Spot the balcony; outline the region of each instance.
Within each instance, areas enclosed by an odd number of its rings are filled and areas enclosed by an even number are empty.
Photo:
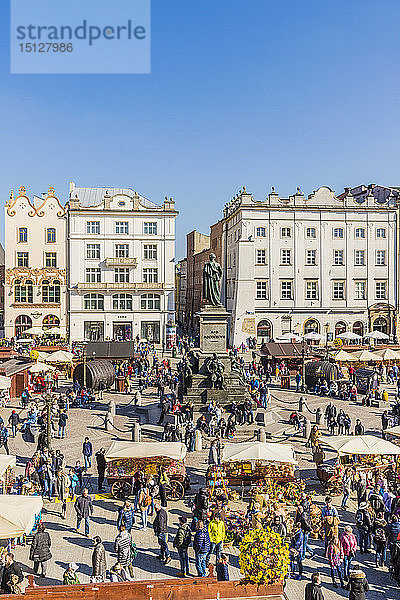
[[[85,282],[81,282],[76,285],[79,292],[103,292],[121,290],[125,291],[158,290],[163,290],[166,284],[162,283],[141,283],[119,282],[93,282],[89,283]]]
[[[107,267],[131,267],[136,268],[137,266],[137,258],[121,257],[108,257],[105,259],[105,263]]]

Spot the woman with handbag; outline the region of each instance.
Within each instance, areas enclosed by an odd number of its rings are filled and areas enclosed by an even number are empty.
[[[145,483],[143,483],[138,495],[139,496],[138,501],[138,506],[141,513],[142,523],[142,527],[139,529],[146,529],[148,522],[148,513],[149,507],[152,503],[152,499],[150,495],[149,490]]]

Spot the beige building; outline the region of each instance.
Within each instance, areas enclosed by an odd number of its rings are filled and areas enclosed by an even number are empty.
[[[56,326],[61,328],[61,332],[65,335],[67,306],[66,281],[66,211],[56,196],[54,188],[50,187],[48,192],[40,196],[28,197],[25,187],[20,187],[17,197],[12,192],[5,206],[5,283],[4,288],[5,328],[5,337],[10,338],[14,336],[23,337],[26,329],[36,326],[46,329]]]

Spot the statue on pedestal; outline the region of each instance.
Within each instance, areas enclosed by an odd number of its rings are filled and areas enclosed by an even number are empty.
[[[222,275],[222,269],[220,265],[216,260],[215,254],[211,253],[209,256],[209,261],[204,265],[203,272],[203,298],[205,301],[213,306],[221,306],[220,291],[220,282]]]
[[[211,384],[211,389],[224,389],[224,372],[225,368],[222,362],[218,358],[214,352],[213,356],[208,358],[205,362],[205,367],[208,373]]]

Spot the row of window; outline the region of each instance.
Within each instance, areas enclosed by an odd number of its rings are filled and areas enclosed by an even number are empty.
[[[116,221],[114,224],[114,230],[115,234],[129,235],[129,221]],[[143,234],[148,235],[157,235],[158,230],[157,226],[157,222],[143,222]],[[100,221],[86,221],[86,234],[100,234]]]
[[[44,265],[45,267],[49,267],[56,268],[57,266],[57,252],[45,252]],[[29,252],[17,252],[17,267],[29,267]]]
[[[41,295],[43,303],[60,303],[61,299],[61,290],[60,281],[56,280],[51,282],[48,280],[43,280],[41,287]],[[29,304],[33,303],[33,283],[31,280],[27,280],[22,283],[20,280],[16,280],[14,284],[14,303],[27,303]]]
[[[158,256],[158,249],[156,244],[143,244],[143,260],[157,260]],[[87,243],[86,248],[86,259],[100,259],[100,244]],[[129,258],[129,244],[115,244],[115,258]]]
[[[365,250],[354,250],[354,266],[365,266],[366,262],[366,254]],[[292,249],[281,249],[280,258],[280,265],[292,265]],[[306,250],[305,257],[305,264],[309,266],[317,264],[317,250],[312,249]],[[375,255],[375,266],[382,266],[386,265],[386,250],[376,250]],[[333,250],[333,265],[338,266],[344,265],[344,250]],[[256,254],[256,265],[265,265],[267,256],[265,249],[257,249]]]
[[[28,241],[28,229],[25,227],[21,227],[18,229],[17,238],[19,243],[27,243]],[[45,235],[46,243],[55,243],[56,241],[56,229],[54,228],[47,228],[45,231]]]
[[[129,283],[130,279],[130,268],[120,267],[122,268],[114,268],[114,282],[119,283]],[[90,267],[85,269],[85,279],[87,283],[97,283],[101,282],[101,269],[97,267],[95,268]],[[143,283],[158,283],[158,268],[143,268]]]
[[[127,310],[131,311],[133,308],[133,296],[130,294],[121,294],[112,295],[112,304],[113,310]],[[140,306],[141,310],[160,310],[161,302],[160,295],[149,293],[141,295],[140,300]],[[104,310],[104,295],[92,293],[84,295],[84,310]]]
[[[316,239],[317,235],[317,229],[314,227],[305,227],[305,238]],[[332,237],[337,238],[344,239],[344,228],[338,227],[332,228]],[[280,232],[281,238],[292,238],[292,227],[281,227]],[[365,239],[366,235],[366,228],[355,228],[354,233],[355,239]],[[375,232],[376,238],[386,238],[386,228],[376,228]],[[267,231],[265,227],[256,227],[256,237],[266,237],[266,231]]]
[[[319,300],[319,291],[318,280],[310,280],[305,282],[305,300]],[[346,290],[345,281],[332,281],[332,300],[346,300]],[[282,300],[294,300],[294,282],[290,280],[286,281],[281,281],[280,288],[280,296]],[[354,289],[354,300],[365,300],[367,291],[367,281],[356,281]],[[268,281],[256,281],[256,299],[263,300],[268,299]],[[375,281],[375,298],[378,300],[383,300],[387,298],[387,281]]]

